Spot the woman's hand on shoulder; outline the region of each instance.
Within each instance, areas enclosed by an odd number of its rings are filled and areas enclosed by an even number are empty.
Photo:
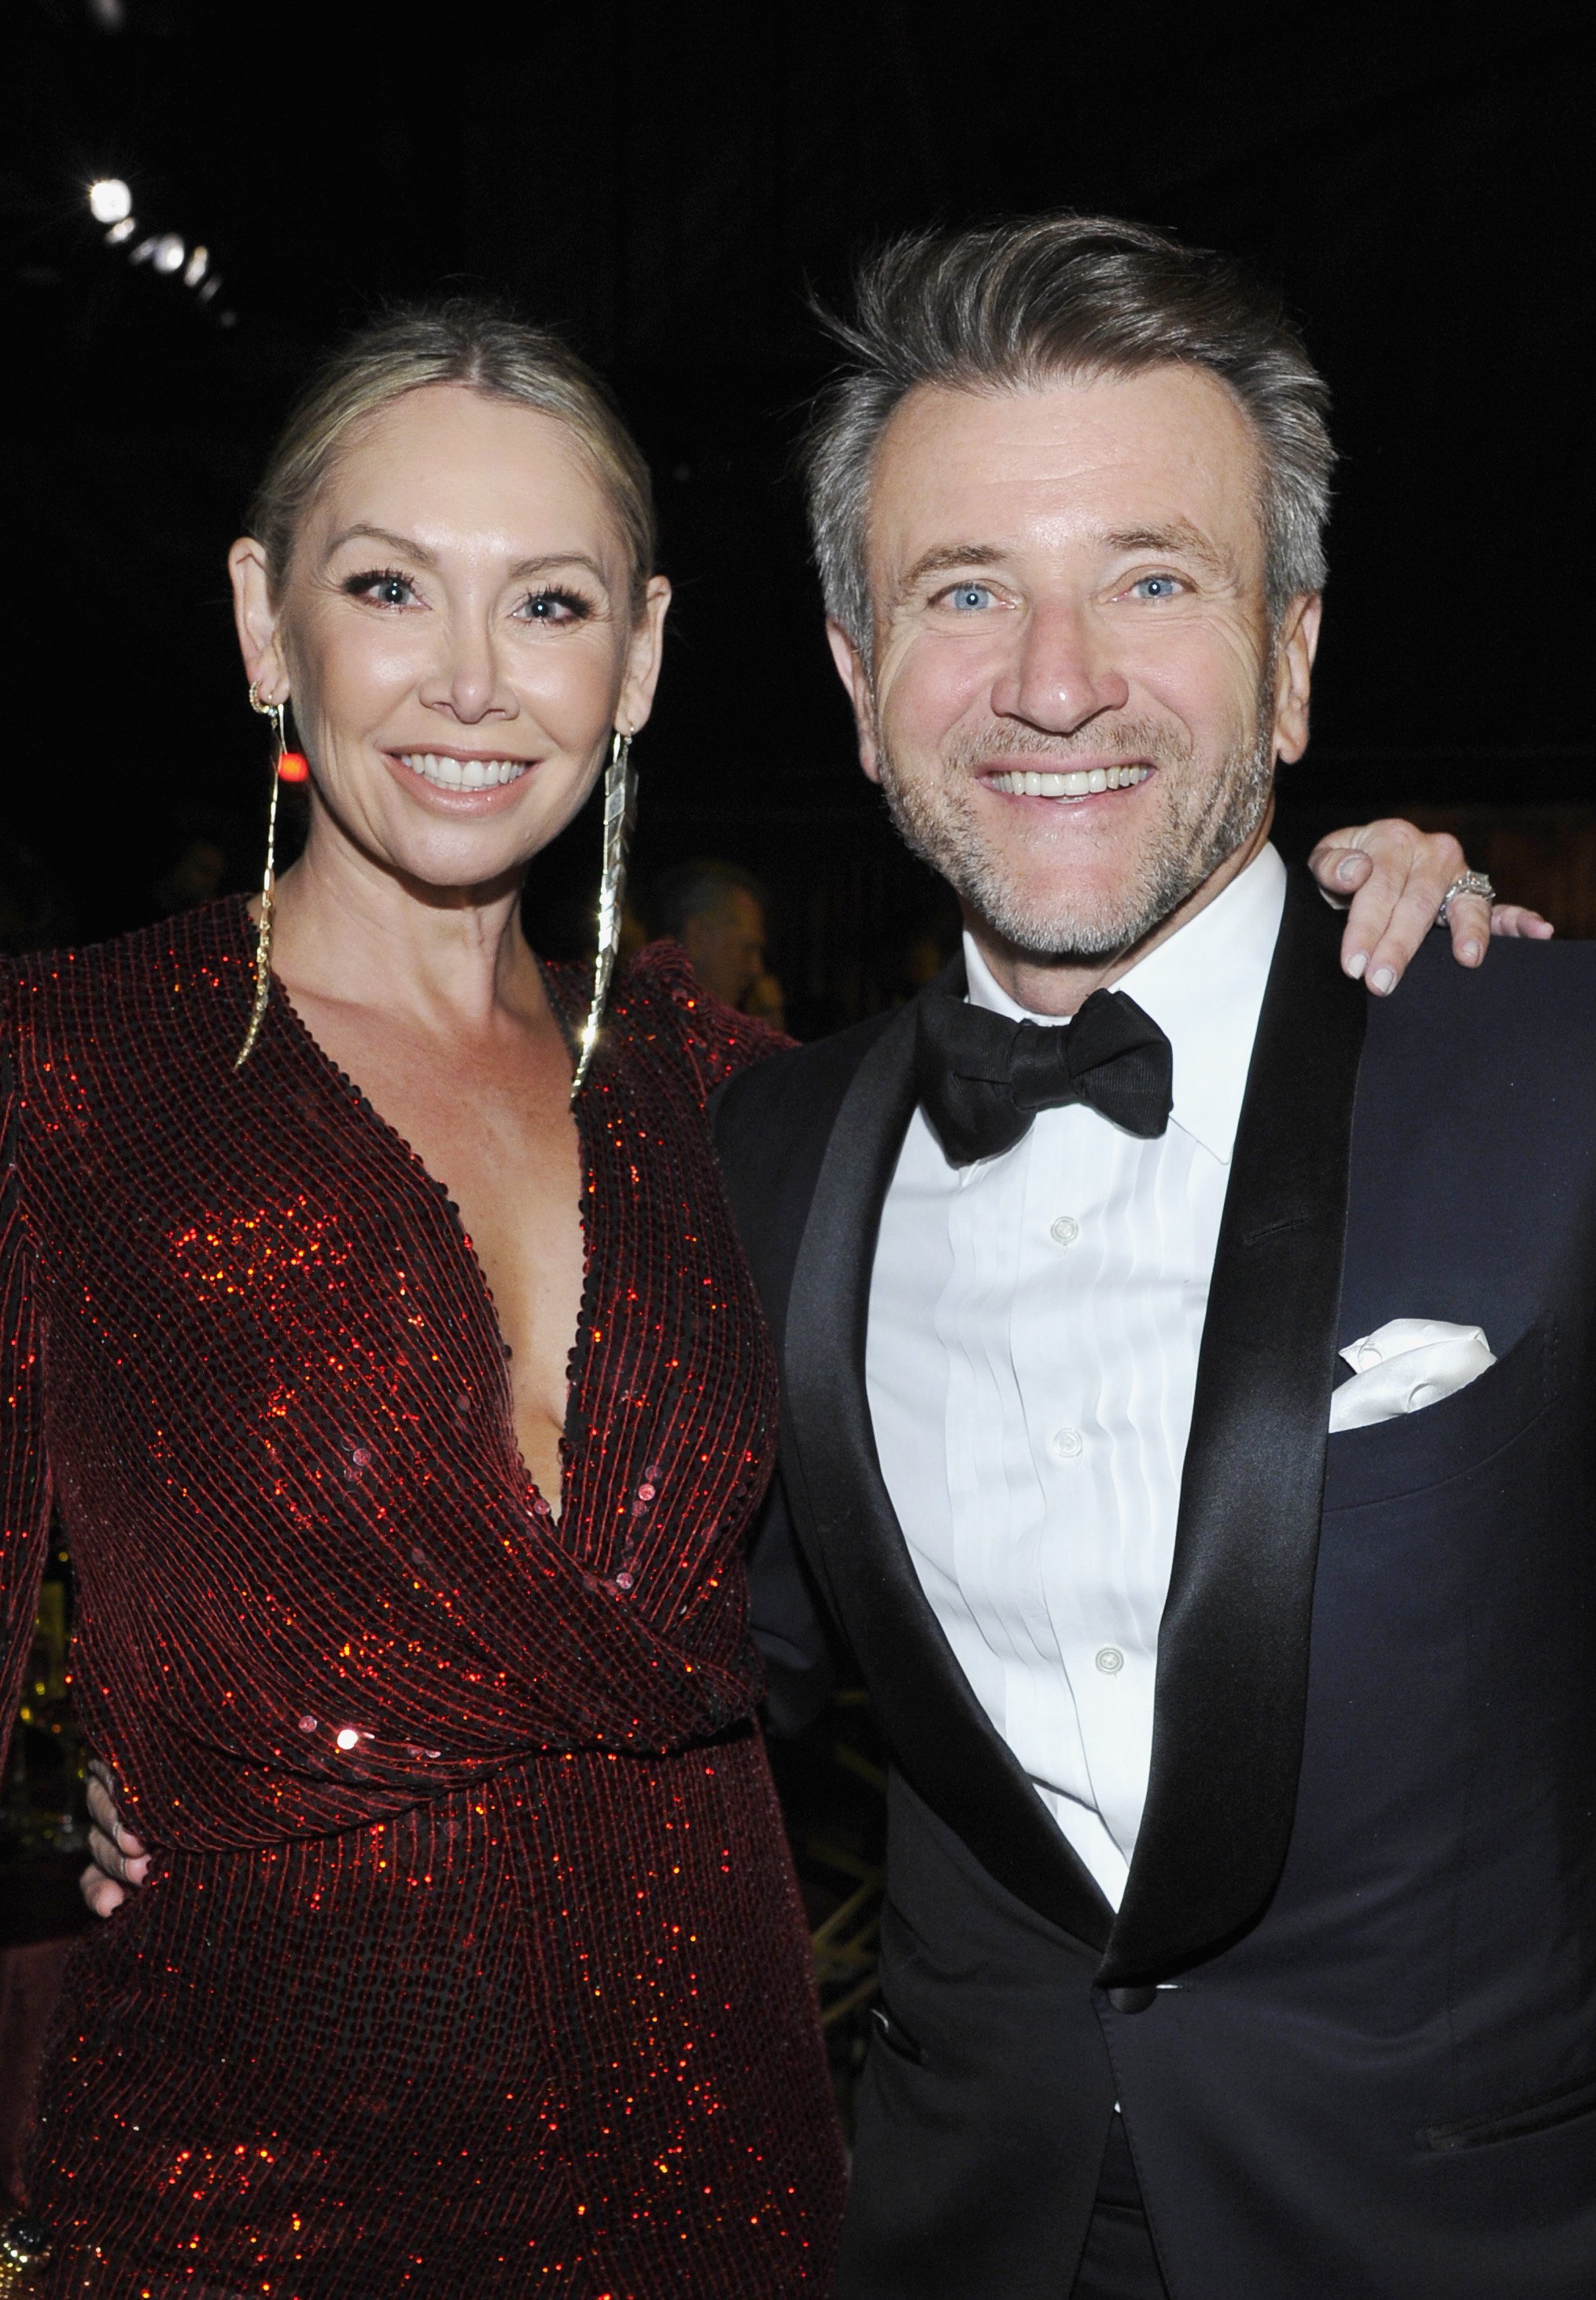
[[[80,1878],[80,1889],[89,1908],[101,1918],[109,1917],[126,1900],[128,1892],[145,1883],[151,1858],[144,1845],[124,1823],[116,1798],[114,1777],[108,1767],[98,1758],[90,1761],[87,1795],[91,1819],[89,1843],[92,1864]]]
[[[1343,970],[1380,996],[1391,994],[1431,929],[1451,888],[1471,869],[1460,843],[1449,832],[1425,832],[1403,820],[1386,819],[1329,833],[1314,849],[1309,862],[1321,890],[1334,905],[1351,904],[1341,952]],[[1514,904],[1496,904],[1480,893],[1462,893],[1448,905],[1447,923],[1455,960],[1470,968],[1483,962],[1491,935],[1543,940],[1553,937],[1555,927],[1530,908]]]

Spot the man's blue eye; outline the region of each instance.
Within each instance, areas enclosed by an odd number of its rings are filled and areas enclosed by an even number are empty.
[[[1178,588],[1176,578],[1158,575],[1139,579],[1132,588],[1135,594],[1149,598],[1165,599],[1174,596]]]
[[[986,587],[968,583],[956,588],[950,595],[950,602],[957,612],[978,611],[990,602],[992,595]]]

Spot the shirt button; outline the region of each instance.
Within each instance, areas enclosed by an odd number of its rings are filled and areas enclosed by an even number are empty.
[[[1069,1247],[1078,1239],[1081,1226],[1076,1220],[1068,1215],[1060,1215],[1051,1225],[1050,1235],[1060,1247]]]
[[[1118,1648],[1110,1646],[1099,1650],[1095,1656],[1095,1666],[1100,1672],[1110,1676],[1117,1675],[1124,1667],[1124,1654]]]
[[[1079,1456],[1083,1449],[1083,1435],[1078,1429],[1066,1427],[1056,1430],[1052,1438],[1052,1447],[1056,1456],[1062,1460],[1071,1460]]]

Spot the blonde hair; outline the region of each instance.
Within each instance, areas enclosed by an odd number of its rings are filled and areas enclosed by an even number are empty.
[[[650,471],[598,376],[552,330],[527,324],[492,302],[461,296],[436,303],[399,304],[353,333],[317,371],[291,410],[258,484],[248,513],[249,529],[263,546],[272,596],[280,596],[301,525],[353,428],[413,390],[454,382],[548,415],[565,424],[584,449],[608,500],[631,561],[631,610],[637,615],[654,562],[657,537]]]

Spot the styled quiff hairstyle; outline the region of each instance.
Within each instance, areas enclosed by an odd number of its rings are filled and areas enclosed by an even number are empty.
[[[351,334],[318,370],[291,410],[259,483],[248,513],[250,530],[264,548],[270,594],[280,596],[302,521],[354,429],[410,392],[435,384],[457,384],[552,417],[566,425],[584,450],[609,501],[630,561],[631,610],[637,615],[655,560],[656,525],[649,470],[601,380],[555,333],[520,321],[490,300],[460,296],[432,304],[399,304]]]
[[[1204,367],[1225,382],[1251,421],[1259,447],[1268,610],[1276,621],[1293,596],[1321,590],[1326,574],[1323,538],[1334,455],[1325,422],[1329,393],[1279,302],[1221,255],[1185,246],[1156,229],[1114,219],[1061,213],[975,229],[904,236],[867,258],[857,276],[853,318],[819,315],[848,361],[818,404],[805,453],[811,538],[827,611],[870,662],[872,629],[867,566],[869,493],[878,447],[894,410],[920,385],[985,394],[1036,388],[1060,378],[1130,375],[1167,362]]]

